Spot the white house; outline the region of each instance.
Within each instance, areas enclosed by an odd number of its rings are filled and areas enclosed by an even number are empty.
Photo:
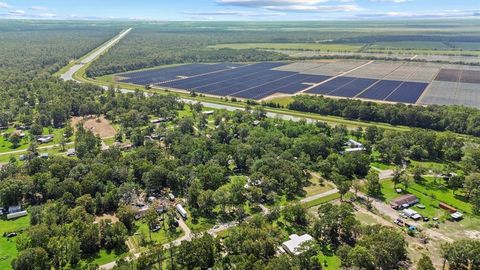
[[[302,245],[308,242],[313,240],[313,237],[308,234],[306,234],[299,236],[297,234],[293,234],[289,236],[290,240],[287,241],[282,243],[282,246],[284,250],[290,254],[294,255],[298,255],[302,253],[302,248],[301,250]]]
[[[43,135],[45,136],[40,136],[37,138],[37,142],[42,143],[40,144],[44,143],[48,143],[52,141],[53,141],[54,136],[52,135]]]

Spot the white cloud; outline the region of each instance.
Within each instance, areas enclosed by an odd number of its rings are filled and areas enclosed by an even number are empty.
[[[12,7],[8,4],[4,2],[0,2],[0,8],[9,8]]]
[[[25,16],[26,14],[27,13],[23,10],[18,9],[16,10],[12,10],[8,11],[9,14],[13,16]]]
[[[426,18],[466,18],[480,15],[480,10],[475,9],[473,10],[435,10],[427,12],[398,12],[394,11],[382,13],[358,14],[357,17],[366,18]]]
[[[378,2],[393,3],[403,3],[413,1],[411,0],[369,0],[372,2]]]
[[[324,5],[291,5],[287,6],[276,6],[264,7],[269,10],[279,11],[302,12],[346,12],[359,11],[363,9],[356,5],[328,5],[330,6]]]
[[[217,0],[217,3],[232,5],[238,6],[253,7],[278,6],[301,5],[315,5],[321,3],[329,2],[329,0]]]
[[[259,8],[274,11],[297,12],[345,12],[356,11],[363,10],[355,4],[343,4],[346,3],[354,2],[354,0],[217,0],[217,3],[224,5],[238,6],[242,7]],[[337,4],[330,5],[331,2],[336,2]],[[326,3],[330,3],[327,6]]]
[[[39,6],[32,6],[28,9],[38,11],[45,11],[49,9],[47,7]]]
[[[184,12],[184,14],[192,16],[196,16],[208,18],[212,18],[212,16],[229,16],[250,17],[272,17],[285,15],[285,13],[261,13],[243,12],[239,11],[221,10],[222,11],[202,12]]]
[[[52,13],[42,13],[37,15],[39,16],[37,17],[46,18],[53,18],[57,17],[57,15]]]

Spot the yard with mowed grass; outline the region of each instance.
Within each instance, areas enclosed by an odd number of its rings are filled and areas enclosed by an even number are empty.
[[[29,140],[30,135],[29,131],[21,131],[25,134],[25,138],[22,139],[18,146],[19,147],[14,148],[12,143],[7,140],[9,136],[5,137],[4,135],[0,136],[0,153],[4,153],[22,150],[26,150],[30,143],[30,138]],[[47,135],[50,134],[54,135],[53,141],[49,143],[42,144],[38,144],[38,147],[46,146],[50,146],[56,144],[58,144],[63,136],[64,132],[64,128],[43,128],[43,135]],[[0,132],[2,134],[10,134],[15,131],[14,127]]]
[[[438,203],[443,202],[454,207],[461,212],[470,214],[472,211],[472,206],[466,199],[462,193],[458,191],[454,194],[451,189],[445,187],[443,179],[436,179],[432,177],[425,177],[423,183],[416,183],[412,181],[407,188],[405,193],[410,193],[416,196],[420,202],[419,204],[425,205],[426,209],[421,209],[416,206],[413,207],[414,210],[427,217],[436,217],[443,218],[448,212],[440,208]],[[382,190],[383,196],[386,202],[389,202],[403,194],[399,194],[394,190],[392,181],[389,179],[382,182]],[[405,190],[404,185],[400,184],[396,187]]]
[[[317,256],[317,257],[323,268],[323,269],[328,270],[336,270],[341,268],[341,262],[339,257],[337,257],[334,253],[325,255],[326,254],[322,253]]]
[[[5,269],[12,269],[11,265],[11,261],[17,256],[16,241],[17,236],[13,238],[9,238],[3,237],[4,233],[16,232],[18,233],[23,230],[27,229],[30,225],[30,216],[25,216],[27,217],[22,217],[17,219],[8,221],[8,220],[0,219],[0,269],[4,270]]]
[[[318,43],[238,43],[236,44],[219,44],[209,47],[211,48],[220,49],[220,48],[243,49],[262,49],[285,50],[306,50],[329,51],[356,52],[360,50],[365,44],[340,44]]]
[[[172,233],[166,230],[162,227],[159,231],[151,233],[151,239],[153,243],[151,244],[164,244],[169,242],[183,235],[183,231],[178,227],[177,226],[176,230]],[[141,237],[145,237],[145,239],[148,243],[150,240],[149,229],[147,224],[142,221],[138,221],[134,223],[138,228],[135,236],[135,240],[139,243],[141,243]],[[165,226],[167,226],[167,219],[165,222]]]
[[[304,204],[306,208],[311,208],[319,205],[325,203],[336,200],[340,198],[340,194],[339,193],[336,193],[323,197],[310,201]]]
[[[94,263],[98,265],[103,265],[120,259],[126,257],[127,253],[126,252],[122,253],[116,253],[115,251],[111,250],[112,251],[109,250],[101,249],[98,253],[88,258],[84,259],[83,258],[79,264],[80,266],[88,264],[86,263]]]

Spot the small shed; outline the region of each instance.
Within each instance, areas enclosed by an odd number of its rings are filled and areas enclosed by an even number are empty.
[[[459,212],[454,212],[456,213],[451,214],[451,218],[455,221],[459,221],[459,220],[463,219],[463,214]]]

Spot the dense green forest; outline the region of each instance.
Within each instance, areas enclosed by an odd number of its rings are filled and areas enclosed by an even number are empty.
[[[441,131],[450,131],[458,133],[480,136],[480,110],[461,106],[445,106],[431,105],[427,107],[417,106],[411,106],[400,104],[396,105],[345,99],[332,99],[319,96],[310,96],[304,95],[294,97],[294,101],[289,104],[288,108],[293,110],[345,117],[349,119],[356,119],[366,121],[389,123],[389,124],[423,128]]]
[[[76,24],[72,23],[58,24],[47,22],[37,22],[31,23],[27,22],[3,21],[0,24],[0,79],[4,82],[0,86],[4,88],[10,84],[21,83],[41,76],[51,74],[67,64],[70,60],[79,58],[98,46],[112,37],[121,29],[120,26],[96,26],[92,23]],[[2,95],[6,91],[1,91]]]

